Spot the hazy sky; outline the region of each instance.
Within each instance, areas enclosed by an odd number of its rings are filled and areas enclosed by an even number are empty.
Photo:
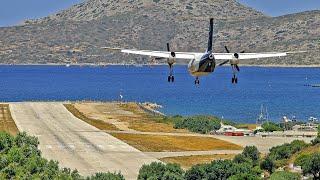
[[[43,17],[69,7],[74,4],[84,1],[85,0],[0,0],[0,26],[9,26],[17,24],[27,19],[32,19],[36,18]],[[320,0],[237,0],[240,2],[247,5],[257,9],[263,12],[267,15],[276,16],[308,10],[320,9]]]

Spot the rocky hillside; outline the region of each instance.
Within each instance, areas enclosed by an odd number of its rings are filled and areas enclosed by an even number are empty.
[[[107,16],[117,16],[126,13],[134,14],[136,16],[146,16],[154,18],[158,20],[166,20],[171,19],[171,20],[191,19],[200,19],[213,17],[217,20],[235,19],[236,20],[252,18],[263,17],[263,14],[251,8],[246,7],[234,0],[203,0],[199,1],[189,0],[132,0],[89,0],[74,6],[69,9],[60,12],[54,15],[34,21],[29,21],[34,23],[44,22],[52,20],[63,21],[84,21],[97,20]]]
[[[250,8],[245,7],[233,0],[216,0],[202,1],[181,0],[177,1],[161,0],[130,0],[126,1],[96,0],[90,0],[57,14],[38,20],[29,21],[23,26],[0,28],[0,63],[66,63],[70,62],[87,63],[150,63],[150,59],[145,57],[122,55],[118,53],[104,51],[99,48],[104,46],[164,50],[167,42],[172,43],[172,49],[182,51],[205,51],[208,32],[208,17],[214,17],[216,34],[215,47],[215,52],[224,52],[223,46],[227,45],[233,50],[251,52],[285,50],[310,50],[310,53],[282,58],[242,62],[246,64],[283,65],[320,65],[320,42],[319,38],[320,30],[320,11],[314,11],[274,18],[268,17]]]

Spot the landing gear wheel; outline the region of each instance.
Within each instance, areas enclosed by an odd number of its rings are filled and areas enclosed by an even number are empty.
[[[238,82],[238,78],[235,78],[235,84],[239,83]]]
[[[200,84],[200,80],[198,79],[195,80],[195,85],[199,85]]]
[[[173,83],[175,79],[174,76],[168,76],[168,82],[172,82]]]
[[[236,79],[232,78],[232,84],[234,84],[235,80]]]

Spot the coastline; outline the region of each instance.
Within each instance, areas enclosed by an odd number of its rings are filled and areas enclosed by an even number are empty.
[[[167,64],[163,63],[165,64],[117,64],[113,63],[97,64],[88,63],[78,64],[60,63],[36,64],[38,63],[26,64],[4,64],[0,63],[0,66],[64,66],[68,65],[73,66],[166,66]],[[278,64],[262,65],[244,64],[240,64],[240,66],[245,67],[253,67],[272,68],[320,68],[320,64],[318,65],[285,65],[281,64],[277,65]],[[187,64],[175,64],[178,66],[187,66]],[[227,66],[229,65],[224,65]]]

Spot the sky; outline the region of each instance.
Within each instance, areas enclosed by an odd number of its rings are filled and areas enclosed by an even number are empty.
[[[67,8],[74,4],[76,4],[85,1],[83,0],[0,0],[0,27],[8,26],[12,26],[23,22],[27,19],[33,19],[47,16],[54,13]],[[320,0],[237,0],[246,5],[254,8],[268,15],[273,16],[277,16],[309,10],[320,10]]]

